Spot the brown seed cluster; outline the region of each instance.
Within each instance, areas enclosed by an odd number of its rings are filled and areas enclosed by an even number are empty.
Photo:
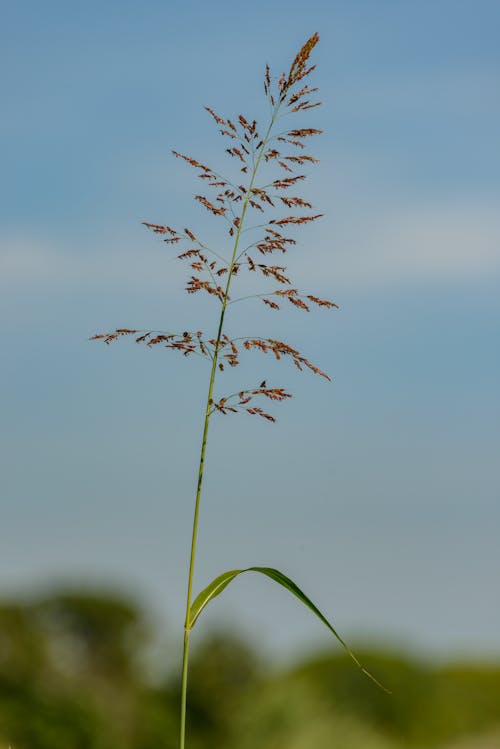
[[[182,333],[174,333],[163,331],[143,331],[131,329],[117,329],[111,333],[101,334],[94,335],[90,340],[95,340],[99,339],[108,345],[123,336],[131,335],[135,337],[136,343],[145,343],[149,348],[160,344],[167,348],[181,352],[185,357],[196,352],[205,356],[212,356],[204,341],[202,332],[198,331],[194,334],[186,331]]]
[[[286,289],[284,290],[277,290],[272,293],[275,295],[280,296],[285,298],[294,306],[309,312],[311,307],[303,300],[306,299],[321,307],[330,308],[338,308],[338,305],[330,301],[321,299],[313,295],[301,295],[297,289]],[[275,302],[274,304],[274,308],[279,308]],[[263,301],[269,303],[264,297]]]
[[[317,32],[309,38],[297,54],[291,66],[286,83],[283,88],[285,95],[293,85],[307,76],[313,70],[315,66],[308,68],[306,66],[311,53],[314,48],[319,41],[319,35]]]
[[[275,358],[279,360],[283,357],[289,357],[297,368],[302,371],[304,367],[328,380],[332,379],[328,375],[313,364],[304,356],[300,352],[283,342],[272,339],[262,339],[248,339],[244,341],[243,345],[246,350],[254,349],[266,353],[270,351],[274,354]]]
[[[257,415],[269,421],[276,422],[276,418],[259,407],[249,405],[253,398],[257,396],[262,396],[270,400],[279,402],[292,397],[290,393],[286,392],[283,388],[268,388],[264,380],[258,388],[245,390],[238,392],[217,401],[211,399],[210,404],[214,410],[224,415],[240,411],[244,411],[252,415]]]
[[[267,258],[274,253],[285,254],[297,245],[293,231],[322,218],[307,199],[295,193],[307,175],[301,171],[316,164],[319,160],[306,152],[306,142],[323,131],[300,124],[277,134],[258,126],[257,121],[240,114],[232,119],[222,117],[207,105],[206,110],[215,123],[222,137],[229,139],[225,152],[236,168],[236,179],[214,170],[196,158],[174,151],[174,156],[194,168],[205,189],[194,198],[210,215],[225,221],[233,255],[228,258],[204,244],[190,229],[177,230],[167,225],[145,222],[145,226],[169,245],[183,245],[177,257],[188,264],[190,271],[185,290],[191,295],[202,291],[217,300],[225,311],[228,304],[240,301],[229,297],[229,287],[233,277],[244,271],[260,275],[263,280],[280,284],[280,288],[255,294],[270,310],[279,311],[283,302],[308,313],[313,305],[326,309],[339,307],[335,303],[296,289],[285,266]],[[140,331],[126,328],[93,337],[108,344],[126,335],[135,336],[135,340],[150,347],[158,345],[179,351],[186,356],[195,353],[215,361],[219,371],[239,365],[240,348],[274,354],[276,359],[288,358],[299,370],[306,369],[325,378],[331,379],[298,351],[282,341],[266,338],[231,339],[222,329],[217,339],[206,338],[200,331],[177,333],[161,331]],[[304,81],[316,67],[309,64],[309,58],[319,39],[318,34],[313,34],[297,53],[287,73],[283,73],[275,84],[269,66],[265,68],[264,89],[273,111],[273,123],[286,113],[295,116],[322,104],[314,99],[317,88]],[[249,402],[258,396],[279,402],[291,396],[280,388],[267,388],[265,382],[258,388],[242,391],[232,396],[211,401],[212,410],[224,414],[240,410],[274,421],[274,417]],[[276,173],[265,183],[259,185],[257,170],[260,163]],[[251,222],[251,215],[260,217],[254,226]],[[263,257],[261,262],[256,261],[256,253]]]

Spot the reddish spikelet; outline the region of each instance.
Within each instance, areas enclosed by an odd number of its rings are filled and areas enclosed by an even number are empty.
[[[308,76],[309,74],[315,70],[316,67],[317,66],[313,65],[308,68],[305,68],[302,73],[296,76],[295,81],[296,83]]]
[[[337,304],[327,300],[323,300],[317,297],[312,295],[308,295],[307,297],[308,299],[316,304],[321,307],[334,308],[339,309],[339,305],[337,305]]]
[[[238,157],[244,164],[245,162],[245,158],[243,155],[242,151],[236,147],[234,147],[226,149],[226,151],[229,155]]]
[[[271,149],[270,149],[264,153],[264,158],[267,162],[268,161],[272,159],[276,159],[280,158],[280,152],[273,148]]]
[[[288,101],[288,104],[291,105],[300,100],[303,96],[308,95],[317,91],[318,91],[318,87],[310,87],[306,85],[294,94],[291,95]]]
[[[147,346],[151,347],[152,346],[171,340],[173,336],[172,336],[160,334],[150,338],[147,342]]]
[[[291,112],[303,111],[311,109],[323,105],[323,102],[320,102],[310,103],[306,101],[306,102],[301,103],[293,108]]]
[[[253,187],[251,193],[259,198],[262,202],[266,203],[272,207],[274,207],[274,203],[266,191],[262,188],[257,188]]]
[[[222,208],[216,208],[206,197],[199,195],[195,195],[195,199],[199,202],[213,214],[216,215],[224,215],[227,209],[220,207]]]
[[[151,229],[154,233],[163,234],[168,234],[174,238],[181,238],[175,230],[168,226],[164,226],[147,222],[142,222],[147,228]],[[176,239],[173,241],[177,241]]]
[[[278,290],[273,293],[276,295],[281,296],[287,299],[290,303],[299,308],[309,311],[309,307],[301,300],[297,289],[289,289],[285,290]]]
[[[270,74],[270,68],[268,64],[266,64],[265,74],[264,87],[264,88],[266,95],[269,95],[271,83]]]
[[[302,138],[322,134],[324,131],[312,128],[303,128],[301,129],[293,130],[289,131],[288,136],[292,138]]]
[[[313,157],[306,155],[301,155],[299,156],[289,156],[285,157],[286,160],[291,162],[296,163],[301,165],[306,162],[313,163],[319,163],[319,160]]]
[[[255,349],[265,353],[271,351],[278,361],[283,357],[290,357],[296,367],[301,370],[305,367],[328,380],[332,379],[328,375],[311,362],[298,351],[287,344],[281,341],[274,339],[267,339],[255,338],[253,339],[246,339],[243,343],[243,347],[247,350]]]
[[[285,290],[277,290],[273,292],[273,294],[279,296],[287,298],[290,303],[299,308],[310,311],[309,307],[303,300],[304,298],[315,303],[316,304],[321,307],[332,308],[339,308],[337,304],[327,300],[322,300],[315,296],[302,294],[296,289],[287,289]]]
[[[238,117],[238,119],[241,125],[248,133],[253,134],[253,130],[251,126],[244,117],[241,113]]]
[[[306,69],[306,64],[313,49],[319,41],[319,35],[316,31],[306,42],[297,54],[291,66],[288,77],[287,84],[287,89],[310,72],[313,68]]]
[[[287,189],[295,184],[300,181],[305,179],[305,175],[295,175],[297,176],[274,180],[271,185],[276,189]]]
[[[226,121],[216,114],[210,107],[206,106],[205,105],[205,110],[211,115],[216,122],[217,123],[224,126],[226,125]]]
[[[203,290],[210,295],[214,295],[222,301],[224,297],[224,290],[219,286],[214,285],[212,282],[201,279],[195,276],[191,276],[187,283],[186,290],[189,294],[193,294],[201,290]]]
[[[263,254],[267,254],[275,251],[279,251],[283,253],[287,252],[287,245],[293,245],[297,242],[292,238],[284,237],[279,232],[273,231],[269,226],[268,228],[263,241],[258,242],[256,245],[257,249]]]
[[[308,312],[310,311],[310,309],[303,301],[299,296],[291,296],[287,298],[289,299],[288,300],[291,304]]]
[[[261,409],[257,407],[252,407],[254,408],[247,408],[246,410],[249,414],[253,415],[257,415],[271,422],[276,422],[276,418],[271,415],[265,412]]]
[[[292,398],[291,394],[287,393],[283,388],[260,388],[254,391],[253,391],[256,395],[260,394],[272,400],[278,401],[282,401],[288,398]]]
[[[185,161],[192,166],[200,169],[204,172],[212,172],[209,168],[191,157],[182,154],[174,150],[172,152],[176,158],[179,158]]]
[[[285,267],[281,266],[262,264],[255,264],[252,259],[251,263],[253,267],[249,268],[254,271],[258,269],[264,277],[271,278],[271,277],[280,283],[285,284],[291,283],[287,276],[284,275]]]
[[[269,223],[273,223],[279,226],[290,224],[300,225],[305,223],[309,223],[322,217],[323,214],[317,214],[319,215],[305,216],[299,216],[301,217],[294,216],[290,216],[277,220],[273,220]]]
[[[283,142],[288,143],[302,149],[305,148],[305,144],[300,141],[282,136],[281,136],[277,138],[277,140]]]
[[[112,341],[116,339],[118,336],[117,334],[96,334],[89,339],[91,340],[95,340],[102,339],[104,343],[108,344]]]
[[[311,203],[298,197],[284,197],[280,196],[280,199],[283,204],[290,208],[295,207],[304,207],[311,208],[313,207]]]
[[[261,211],[259,212],[264,212],[264,209],[261,204],[251,199],[249,201],[249,205],[255,209]]]
[[[278,310],[280,309],[279,305],[272,301],[266,298],[263,298],[262,301],[271,308],[274,309]]]

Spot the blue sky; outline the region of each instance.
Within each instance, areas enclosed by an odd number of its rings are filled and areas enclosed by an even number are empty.
[[[0,240],[0,313],[3,320],[1,584],[5,591],[29,590],[60,581],[81,580],[124,585],[165,615],[172,633],[181,622],[186,556],[207,372],[202,363],[122,344],[108,349],[86,340],[93,333],[118,327],[214,327],[215,307],[183,294],[184,269],[172,259],[172,252],[140,227],[143,220],[190,226],[200,234],[213,231],[209,217],[190,199],[197,188],[193,175],[169,154],[172,147],[214,163],[223,163],[222,145],[202,107],[206,104],[225,114],[263,115],[262,72],[267,61],[279,72],[313,30],[321,33],[315,79],[326,105],[309,120],[326,131],[315,147],[321,163],[311,175],[308,193],[326,218],[304,233],[290,266],[304,288],[337,300],[340,312],[272,317],[255,302],[235,308],[232,330],[278,332],[335,377],[331,385],[252,357],[237,376],[272,379],[294,390],[294,401],[279,407],[276,426],[241,417],[213,422],[202,517],[198,586],[225,569],[252,564],[274,565],[293,575],[350,638],[369,636],[434,653],[500,651],[499,543],[499,442],[500,98],[499,5],[494,2],[317,2],[254,2],[251,6],[221,2],[111,2],[19,2],[4,9],[1,39],[2,82]],[[207,622],[234,622],[256,640],[285,653],[329,640],[309,617],[267,582],[241,579],[207,616]]]

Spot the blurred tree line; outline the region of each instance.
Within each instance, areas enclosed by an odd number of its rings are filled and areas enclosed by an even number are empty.
[[[358,653],[371,671],[393,692],[390,697],[376,688],[338,651],[326,652],[279,671],[270,669],[243,641],[223,633],[211,634],[200,641],[192,659],[189,705],[189,746],[193,749],[329,749],[401,749],[405,747],[459,747],[465,749],[500,747],[500,664],[465,663],[433,667],[394,653],[365,651]],[[145,615],[134,603],[121,597],[97,592],[67,591],[34,600],[0,601],[0,749],[138,749],[175,749],[177,743],[179,678],[158,674],[154,661],[177,663],[179,654],[155,651],[156,634]]]

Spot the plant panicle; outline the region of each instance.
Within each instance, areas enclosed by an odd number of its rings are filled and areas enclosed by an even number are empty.
[[[241,353],[255,351],[272,355],[276,361],[288,360],[300,371],[308,371],[330,381],[329,376],[290,344],[275,338],[259,336],[230,337],[225,329],[226,314],[231,304],[252,298],[259,299],[269,310],[278,311],[288,304],[299,310],[309,312],[313,305],[325,309],[337,309],[336,303],[299,289],[290,277],[286,266],[268,256],[282,256],[296,247],[295,231],[321,218],[309,200],[297,193],[306,177],[303,168],[318,164],[318,159],[305,151],[310,138],[321,134],[322,130],[302,125],[276,132],[276,124],[285,115],[295,117],[322,104],[312,98],[318,89],[305,81],[315,68],[308,60],[320,37],[315,33],[304,44],[294,58],[289,70],[275,84],[268,64],[264,70],[264,91],[271,107],[270,122],[261,128],[256,120],[240,114],[232,119],[223,117],[208,106],[204,107],[217,126],[237,177],[233,178],[213,169],[198,159],[174,150],[172,155],[194,168],[204,188],[193,196],[195,200],[212,217],[225,221],[229,247],[226,252],[207,246],[190,228],[176,229],[168,225],[145,221],[144,225],[165,243],[176,247],[177,258],[190,266],[185,290],[190,296],[202,291],[218,301],[219,313],[216,335],[210,336],[200,330],[181,332],[119,328],[109,333],[99,333],[91,337],[108,345],[127,336],[151,348],[158,346],[177,351],[187,358],[194,354],[210,361],[210,374],[200,454],[194,512],[187,589],[181,691],[180,749],[185,748],[186,706],[190,632],[202,608],[244,570],[233,570],[218,577],[193,601],[193,579],[197,544],[199,511],[209,424],[213,413],[224,415],[241,412],[275,423],[275,417],[257,404],[266,402],[279,403],[291,399],[291,393],[279,386],[268,386],[265,378],[258,385],[223,396],[214,396],[215,379],[227,368],[238,367]],[[282,573],[272,568],[252,567],[286,588],[321,619],[346,649],[358,666],[363,668],[333,627],[296,584]],[[233,279],[244,271],[280,287],[233,299],[230,295]],[[264,181],[261,167],[273,175]]]
[[[248,211],[267,216],[257,227],[245,227],[245,231],[258,231],[260,235],[230,260],[205,245],[190,228],[179,230],[166,225],[144,221],[144,225],[167,244],[182,247],[176,258],[188,263],[190,271],[184,290],[191,295],[201,292],[215,298],[225,311],[228,304],[257,297],[269,310],[281,311],[283,302],[308,313],[312,304],[325,309],[339,308],[336,303],[296,289],[285,265],[257,261],[254,253],[266,257],[277,253],[283,256],[298,243],[295,237],[285,235],[283,229],[295,229],[320,219],[323,214],[312,212],[313,203],[299,195],[287,195],[288,191],[306,179],[306,174],[296,172],[301,166],[318,164],[317,158],[304,152],[306,139],[321,133],[318,129],[304,126],[296,127],[274,134],[273,127],[284,113],[294,115],[322,104],[310,99],[319,89],[304,80],[314,71],[314,66],[307,66],[310,56],[320,37],[314,33],[297,53],[287,74],[283,73],[274,86],[269,64],[265,68],[264,89],[272,108],[272,125],[265,136],[256,119],[247,118],[242,113],[231,119],[222,116],[208,106],[204,107],[217,127],[221,136],[232,141],[224,152],[239,164],[240,173],[248,176],[248,183],[241,184],[206,165],[203,161],[175,150],[174,156],[194,168],[210,194],[195,194],[194,199],[213,216],[226,220],[229,239],[241,239],[244,214]],[[216,361],[219,372],[239,364],[239,348],[227,337],[222,327],[218,338],[211,339],[201,333],[171,333],[123,329],[93,336],[108,344],[126,335],[139,334],[135,340],[150,347],[158,345],[181,352],[186,356],[196,353]],[[258,337],[243,340],[243,349],[274,353],[276,359],[289,358],[299,370],[306,369],[325,378],[331,379],[297,350],[282,342]],[[259,274],[262,278],[276,282],[282,287],[234,299],[228,295],[232,277],[244,271]],[[256,159],[270,167],[274,167],[286,175],[277,175],[265,184],[256,184]],[[224,413],[239,409],[243,404],[230,407],[224,399],[212,400],[213,411]],[[276,215],[280,205],[290,212],[285,215]],[[246,411],[266,417],[257,407]]]

